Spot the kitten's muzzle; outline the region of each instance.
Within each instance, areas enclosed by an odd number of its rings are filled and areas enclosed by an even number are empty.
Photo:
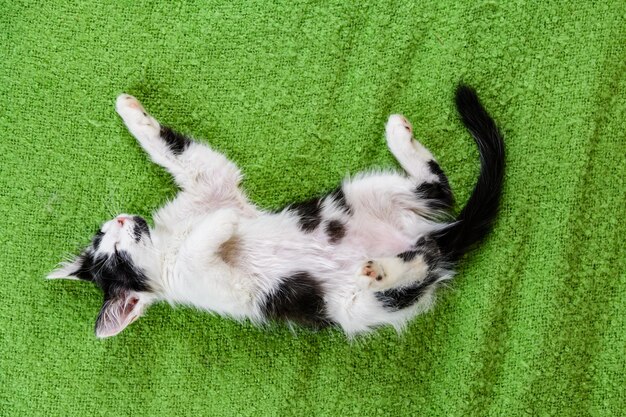
[[[119,216],[115,218],[117,223],[120,227],[123,227],[125,223],[129,220],[130,220],[130,217],[126,216]]]

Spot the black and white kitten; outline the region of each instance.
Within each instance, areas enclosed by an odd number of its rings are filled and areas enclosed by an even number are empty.
[[[172,304],[185,304],[237,319],[248,319],[258,323],[279,319],[317,327],[336,325],[350,336],[389,324],[400,330],[409,320],[432,305],[436,288],[453,276],[453,268],[463,254],[488,233],[498,210],[504,171],[504,147],[501,134],[471,88],[461,85],[456,92],[456,108],[479,148],[481,165],[479,179],[467,204],[454,220],[445,220],[454,201],[447,179],[430,152],[412,136],[412,125],[401,115],[391,115],[386,125],[386,143],[406,173],[375,171],[349,178],[329,194],[289,206],[278,212],[263,211],[249,202],[239,185],[243,175],[234,163],[202,142],[194,141],[161,124],[146,112],[137,99],[125,94],[118,96],[116,110],[152,160],[167,169],[181,189],[177,197],[154,214],[154,229],[141,217],[123,214],[105,223],[84,252],[52,273],[47,278],[71,278],[94,282],[104,291],[104,302],[94,328],[98,337],[114,336],[139,317],[153,303],[164,300]]]

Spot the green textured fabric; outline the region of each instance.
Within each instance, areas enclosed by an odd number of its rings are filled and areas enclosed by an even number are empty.
[[[142,1],[43,3],[4,0],[0,9],[0,248],[0,416],[315,415],[618,415],[626,410],[626,253],[624,247],[626,208],[626,2],[609,2],[450,1],[400,2],[378,5],[373,2],[189,2],[166,5]],[[102,297],[97,289],[83,282],[42,279],[60,260],[86,244],[98,225],[120,211],[148,216],[176,192],[169,176],[147,159],[114,111],[114,100],[121,91],[136,95],[158,120],[206,140],[241,166],[250,198],[264,208],[275,208],[333,187],[344,175],[372,167],[398,166],[384,145],[383,124],[390,113],[401,112],[413,121],[417,137],[436,155],[460,203],[467,200],[477,175],[478,163],[476,147],[458,120],[451,99],[459,79],[474,86],[506,136],[507,170],[501,214],[488,241],[464,260],[456,280],[441,293],[435,310],[414,320],[401,336],[388,329],[350,343],[337,330],[313,332],[279,326],[263,329],[187,309],[158,305],[116,338],[96,340],[92,330]]]

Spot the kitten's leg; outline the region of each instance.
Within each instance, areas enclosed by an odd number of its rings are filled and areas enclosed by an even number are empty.
[[[418,141],[413,138],[413,128],[409,121],[402,115],[395,114],[390,116],[386,125],[386,139],[390,150],[407,173],[418,182],[416,192],[422,197],[433,201],[438,208],[450,208],[453,204],[453,198],[447,178],[430,152]]]
[[[137,139],[143,148],[150,156],[153,161],[167,169],[174,177],[179,186],[195,195],[199,195],[213,199],[232,200],[239,200],[243,198],[238,189],[241,178],[241,174],[237,166],[220,153],[213,150],[207,145],[192,140],[180,134],[165,126],[160,125],[158,121],[147,113],[138,100],[128,94],[123,94],[118,97],[116,104],[116,109],[130,131]]]

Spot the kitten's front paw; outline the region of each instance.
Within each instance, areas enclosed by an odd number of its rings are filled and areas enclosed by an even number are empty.
[[[386,137],[389,142],[394,141],[401,141],[406,143],[410,143],[412,139],[413,135],[413,128],[411,124],[404,116],[398,114],[394,114],[389,117],[386,126]]]
[[[116,110],[122,118],[129,129],[134,134],[140,133],[140,131],[147,129],[151,131],[159,128],[159,123],[149,115],[138,100],[133,96],[126,94],[120,94],[116,101]]]

